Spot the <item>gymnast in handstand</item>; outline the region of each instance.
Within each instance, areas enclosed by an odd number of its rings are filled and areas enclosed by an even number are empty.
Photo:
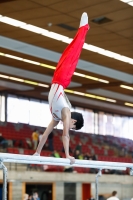
[[[89,31],[88,18],[87,13],[83,13],[81,17],[80,24],[79,28],[73,40],[68,46],[63,53],[58,63],[55,71],[54,74],[51,87],[48,98],[50,110],[52,115],[52,119],[44,133],[38,146],[34,155],[35,156],[39,156],[42,149],[49,135],[57,124],[58,124],[60,120],[63,122],[63,132],[62,139],[65,152],[66,158],[70,159],[70,163],[72,164],[75,162],[75,158],[69,155],[69,130],[72,129],[78,130],[82,128],[84,124],[84,122],[83,117],[81,113],[73,112],[70,111],[71,107],[71,105],[66,95],[65,94],[64,90],[70,83],[72,76],[74,72],[81,52],[85,39],[88,29]]]

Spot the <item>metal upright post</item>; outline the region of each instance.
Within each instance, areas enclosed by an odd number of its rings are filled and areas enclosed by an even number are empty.
[[[99,200],[98,193],[98,179],[102,174],[102,169],[99,169],[98,173],[96,174],[95,183],[95,200]]]
[[[130,168],[130,175],[133,176],[133,168]]]
[[[3,185],[2,196],[2,200],[7,200],[7,169],[3,163],[1,160],[0,167],[3,171]]]

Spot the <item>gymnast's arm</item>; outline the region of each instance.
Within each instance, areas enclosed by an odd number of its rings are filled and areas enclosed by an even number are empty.
[[[52,119],[50,123],[46,129],[40,141],[36,150],[36,153],[33,155],[37,156],[41,154],[40,153],[47,139],[49,134],[53,131],[54,127],[57,126],[58,122],[59,124],[59,121],[55,121],[52,117]]]
[[[75,158],[69,155],[69,139],[70,141],[69,133],[70,125],[71,117],[71,113],[69,109],[67,108],[63,108],[62,113],[63,130],[63,132],[62,139],[65,152],[66,158],[70,159],[70,163],[73,164],[74,164],[75,160]]]

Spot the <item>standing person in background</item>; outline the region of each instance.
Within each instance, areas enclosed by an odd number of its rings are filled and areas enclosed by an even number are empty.
[[[112,194],[113,195],[106,200],[119,200],[117,196],[117,191],[113,191]]]
[[[48,141],[48,146],[50,151],[54,151],[53,144],[53,138],[54,134],[53,136],[53,131],[49,134]]]
[[[51,157],[61,158],[59,157],[61,157],[59,153],[55,150],[54,150],[51,155]]]
[[[35,130],[32,134],[32,135],[33,149],[35,150],[37,147],[39,138],[39,134],[38,130]]]
[[[29,194],[28,200],[32,200],[32,194]]]
[[[34,192],[31,200],[40,200],[39,196],[38,198],[38,193],[36,192]]]
[[[29,195],[25,193],[23,197],[23,200],[29,200]]]
[[[7,148],[8,147],[8,143],[6,139],[2,136],[2,133],[0,133],[0,144],[3,148]]]
[[[83,159],[85,160],[89,160],[91,156],[88,152],[86,154],[85,152]]]
[[[83,143],[79,142],[75,149],[75,151],[78,150],[81,155],[82,153],[82,144]]]
[[[79,150],[76,150],[74,154],[75,159],[79,159],[80,154]]]
[[[92,160],[97,160],[97,157],[93,151],[91,155]]]
[[[48,98],[49,100],[49,105],[52,116],[52,119],[43,135],[42,139],[39,144],[35,153],[34,156],[39,156],[42,149],[49,135],[58,124],[60,120],[63,122],[63,133],[62,138],[63,144],[65,151],[66,158],[70,159],[71,164],[75,163],[75,158],[69,155],[69,141],[70,139],[69,134],[69,130],[71,129],[78,130],[82,128],[84,123],[83,117],[81,113],[76,112],[72,112],[70,111],[71,107],[71,105],[64,91],[64,89],[66,89],[70,83],[78,62],[79,57],[81,53],[81,51],[85,41],[85,38],[89,28],[88,21],[88,17],[87,13],[84,12],[81,17],[79,28],[76,35],[72,41],[65,50],[62,55],[58,63],[55,71],[54,74],[51,87]]]

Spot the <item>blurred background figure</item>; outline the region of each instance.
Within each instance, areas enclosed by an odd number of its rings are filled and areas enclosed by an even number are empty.
[[[75,154],[74,155],[75,159],[79,159],[80,153],[80,151],[79,150],[75,150]]]
[[[106,200],[119,200],[117,196],[117,191],[113,191],[111,197],[110,197]]]
[[[53,144],[53,136],[54,136],[52,131],[49,135],[48,140],[48,146],[50,151],[54,151]]]
[[[88,152],[84,154],[84,160],[89,160],[91,156]]]
[[[25,193],[23,197],[23,200],[29,200],[29,195]]]
[[[38,130],[35,130],[32,134],[32,135],[33,149],[35,150],[37,147],[39,139],[39,134]]]
[[[104,196],[103,195],[99,195],[99,200],[106,200]]]
[[[91,196],[90,199],[87,200],[95,200],[93,196]]]
[[[32,194],[29,194],[28,200],[32,200]]]
[[[0,133],[0,146],[2,146],[2,148],[7,148],[8,147],[8,143],[6,139],[2,136],[2,133]]]
[[[38,193],[36,192],[34,192],[31,200],[40,200],[39,196],[38,198]]]
[[[61,158],[59,157],[61,157],[59,153],[55,150],[54,150],[51,155],[51,157]]]
[[[77,149],[81,155],[82,151],[82,145],[80,141],[79,144],[76,146],[75,151],[75,153]]]

